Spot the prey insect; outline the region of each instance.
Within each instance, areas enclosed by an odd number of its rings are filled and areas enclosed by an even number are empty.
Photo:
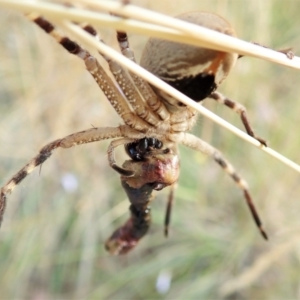
[[[48,21],[39,15],[32,13],[26,16],[55,39],[70,53],[82,59],[87,69],[125,124],[115,127],[97,127],[78,132],[56,140],[44,146],[36,156],[17,173],[1,188],[0,203],[0,223],[3,218],[7,197],[24,178],[51,156],[52,152],[58,148],[68,148],[78,145],[109,139],[113,139],[108,148],[108,160],[111,167],[121,175],[121,183],[131,203],[129,220],[112,234],[105,244],[106,249],[113,254],[124,254],[131,250],[147,232],[150,224],[150,203],[152,199],[152,192],[171,185],[171,193],[169,198],[164,231],[167,235],[173,196],[173,188],[179,177],[179,168],[178,145],[182,144],[211,157],[234,181],[241,190],[255,222],[263,237],[268,238],[251,198],[246,181],[240,177],[232,166],[219,151],[204,141],[188,132],[194,126],[197,116],[196,111],[150,85],[134,74],[125,70],[110,58],[104,56],[115,79],[115,83],[95,58],[78,44],[62,34]],[[226,77],[238,58],[238,54],[228,53],[152,38],[146,44],[141,61],[142,66],[198,103],[206,99],[212,99],[225,105],[239,114],[247,133],[265,145],[265,140],[256,136],[250,124],[244,107],[220,94],[216,89]],[[234,30],[226,20],[212,13],[193,12],[179,15],[179,19],[212,29],[228,35],[235,36]],[[133,51],[130,49],[126,33],[117,31],[117,37],[123,56],[135,61]],[[120,167],[116,162],[114,156],[115,148],[123,145],[130,158]],[[90,25],[81,25],[84,30],[97,37],[96,31]]]

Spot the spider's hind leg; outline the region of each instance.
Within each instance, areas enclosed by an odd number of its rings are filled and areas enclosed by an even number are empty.
[[[226,97],[220,93],[218,92],[213,92],[212,94],[207,97],[218,102],[219,103],[224,105],[231,109],[240,115],[241,120],[246,130],[247,134],[259,141],[262,145],[267,146],[267,141],[257,136],[256,135],[251,125],[250,124],[245,107],[239,103],[232,100]]]
[[[263,237],[267,240],[268,238],[258,214],[249,192],[247,182],[242,178],[238,174],[234,168],[223,156],[219,151],[207,143],[192,134],[184,133],[182,136],[175,134],[170,136],[170,138],[193,149],[201,152],[213,158],[218,164],[234,181],[239,188],[243,191],[246,202],[249,208],[253,218]]]

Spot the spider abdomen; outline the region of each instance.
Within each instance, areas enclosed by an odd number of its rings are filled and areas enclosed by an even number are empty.
[[[178,90],[197,102],[203,100],[213,92],[227,76],[237,59],[237,54],[233,53],[227,53],[214,50],[155,38],[150,38],[146,45],[141,60],[141,65],[146,69],[160,78]],[[176,18],[199,25],[231,36],[235,36],[235,32],[231,26],[226,20],[215,14],[204,12],[191,12],[180,15]],[[168,103],[169,101],[168,97],[164,94],[157,91]]]

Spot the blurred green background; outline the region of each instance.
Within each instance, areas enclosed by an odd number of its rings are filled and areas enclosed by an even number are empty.
[[[114,257],[105,252],[103,245],[107,237],[128,218],[128,201],[121,187],[118,175],[108,167],[106,150],[109,142],[105,141],[64,150],[57,150],[42,167],[40,175],[38,168],[18,186],[8,200],[6,212],[0,235],[0,299],[252,299],[300,299],[300,187],[299,174],[206,119],[199,118],[194,133],[221,150],[246,180],[270,238],[266,243],[257,231],[241,193],[232,181],[213,161],[194,151],[181,147],[181,174],[173,211],[170,237],[166,240],[163,235],[163,221],[168,190],[160,191],[152,205],[153,224],[149,233],[132,253],[122,257]],[[55,139],[94,126],[117,126],[121,122],[79,59],[68,54],[48,36],[18,13],[0,10],[0,184],[2,185],[38,152],[42,146]],[[268,140],[271,147],[299,163],[300,72],[253,58],[245,57],[239,60],[235,68],[219,90],[247,107],[250,119],[258,135]],[[235,28],[240,38],[276,48],[292,47],[299,55],[300,1],[267,0],[263,1],[171,0],[156,1],[137,0],[132,3],[170,15],[196,10],[215,12],[226,18]],[[238,116],[226,108],[208,101],[205,106],[240,128],[243,128]],[[130,35],[131,45],[139,59],[147,37]],[[100,29],[107,43],[116,47],[113,31]],[[126,157],[120,152],[118,158],[121,163]]]

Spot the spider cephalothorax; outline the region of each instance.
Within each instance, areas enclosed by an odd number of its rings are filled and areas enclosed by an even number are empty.
[[[212,157],[223,170],[229,175],[243,192],[244,196],[255,221],[263,237],[268,239],[252,202],[246,182],[238,175],[231,164],[223,157],[221,153],[210,145],[194,135],[187,133],[195,123],[197,115],[195,109],[187,106],[163,92],[152,88],[143,80],[136,75],[123,69],[119,64],[104,56],[118,85],[111,79],[97,60],[87,51],[78,44],[62,34],[49,22],[39,15],[33,13],[26,16],[53,37],[70,53],[77,56],[83,60],[88,71],[105,94],[117,113],[123,120],[124,124],[117,127],[100,127],[87,129],[56,140],[43,147],[38,154],[1,188],[0,205],[0,223],[4,212],[7,196],[32,170],[48,159],[56,148],[67,148],[82,144],[109,139],[113,139],[108,149],[108,158],[110,166],[121,175],[121,183],[131,203],[130,209],[131,217],[123,226],[116,230],[106,243],[106,247],[109,252],[115,254],[123,254],[131,250],[146,233],[150,223],[150,211],[149,204],[152,199],[152,191],[161,189],[167,186],[173,187],[178,180],[179,172],[178,144],[182,144]],[[249,123],[244,107],[215,91],[219,84],[225,79],[238,56],[233,53],[228,53],[156,39],[150,39],[145,48],[141,64],[151,72],[196,101],[201,101],[205,98],[216,100],[237,112],[240,116],[248,134],[254,137],[264,144],[264,140],[256,137]],[[212,13],[192,12],[178,16],[182,20],[207,27],[225,34],[234,35],[234,31],[227,21]],[[129,59],[134,60],[134,55],[129,46],[126,33],[118,32],[117,36],[122,53]],[[114,151],[116,147],[124,144],[127,153],[131,159],[125,162],[122,167],[118,166],[114,158]],[[167,236],[173,192],[172,188],[168,203],[165,225],[165,233]],[[85,25],[81,27],[91,34],[97,36],[96,31],[90,26]]]

